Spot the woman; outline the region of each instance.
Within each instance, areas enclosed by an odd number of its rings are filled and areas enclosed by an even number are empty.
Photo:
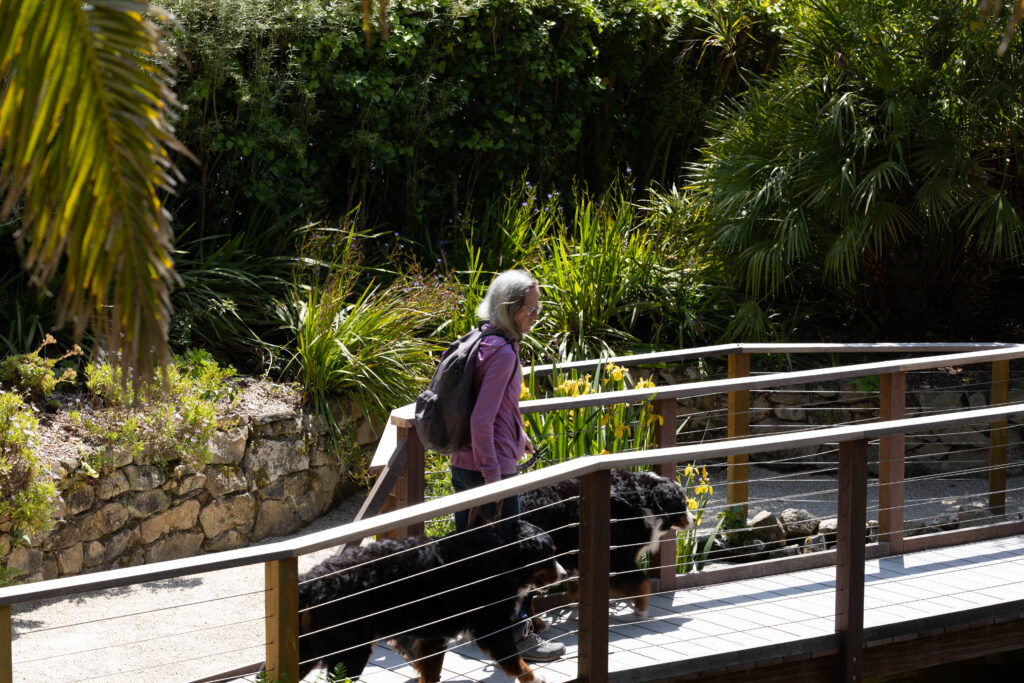
[[[483,336],[478,352],[474,384],[479,393],[470,419],[471,445],[455,453],[451,459],[452,484],[456,493],[516,475],[516,465],[524,454],[533,452],[535,448],[525,433],[519,406],[522,372],[519,360],[519,343],[536,321],[541,310],[539,285],[536,279],[523,270],[510,270],[496,276],[476,312],[484,322],[483,329],[495,328],[503,334]],[[527,661],[553,661],[564,653],[565,645],[543,640],[533,632],[531,620],[524,615],[523,631],[518,640],[520,655]],[[513,518],[519,514],[519,498],[517,494],[502,499],[501,519]],[[462,531],[471,526],[467,510],[455,513],[456,530]],[[483,519],[494,517],[494,503],[481,509]]]

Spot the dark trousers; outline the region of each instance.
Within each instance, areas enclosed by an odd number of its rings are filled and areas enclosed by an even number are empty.
[[[453,488],[455,492],[464,491],[484,485],[484,478],[480,472],[452,466],[451,471]],[[502,499],[501,519],[513,519],[517,517],[520,511],[518,494]],[[479,518],[474,520],[474,526],[495,518],[495,506],[492,502],[481,506]],[[469,527],[469,510],[461,510],[454,513],[456,530],[463,531]],[[515,476],[515,474],[502,475],[502,480]]]

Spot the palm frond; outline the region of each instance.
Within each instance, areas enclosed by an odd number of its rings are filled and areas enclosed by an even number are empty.
[[[174,139],[171,119],[178,103],[168,84],[170,71],[161,46],[162,30],[151,18],[174,21],[165,11],[136,0],[96,0],[86,5],[77,0],[6,0],[0,3],[0,150],[3,154],[0,183],[4,193],[0,215],[6,215],[20,205],[23,223],[16,237],[24,254],[24,264],[37,286],[49,283],[60,268],[66,272],[58,295],[59,322],[72,321],[76,337],[90,326],[107,352],[119,352],[122,366],[135,368],[134,378],[150,377],[154,366],[170,360],[167,342],[171,287],[176,279],[170,254],[172,233],[161,195],[174,187],[177,173],[168,158],[167,147],[183,151]]]

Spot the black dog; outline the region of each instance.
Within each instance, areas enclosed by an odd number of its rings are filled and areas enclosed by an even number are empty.
[[[305,676],[320,661],[331,671],[341,662],[348,676],[356,677],[363,671],[376,640],[399,637],[406,642],[415,640],[412,655],[421,683],[439,681],[447,640],[466,632],[508,675],[518,677],[521,683],[544,681],[518,655],[513,627],[523,597],[532,589],[562,580],[567,574],[554,558],[554,545],[550,536],[536,527],[521,521],[507,521],[430,541],[423,538],[381,541],[349,550],[328,559],[300,577],[300,677]]]
[[[669,479],[650,472],[634,472],[626,470],[613,470],[611,474],[610,529],[610,546],[611,596],[617,598],[631,598],[637,618],[646,618],[651,584],[638,565],[641,556],[656,549],[660,538],[669,530],[686,531],[694,522],[683,487]],[[547,531],[552,537],[561,554],[559,560],[570,573],[578,573],[579,523],[579,480],[570,479],[549,487],[544,487],[521,495],[520,502],[523,519]],[[570,599],[576,600],[575,582],[569,584]],[[540,630],[546,625],[535,617],[535,627]]]

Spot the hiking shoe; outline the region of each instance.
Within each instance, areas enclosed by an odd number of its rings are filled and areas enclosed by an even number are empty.
[[[560,658],[565,652],[566,646],[561,643],[544,640],[534,632],[532,622],[527,619],[523,633],[516,643],[520,655],[525,661],[536,662],[549,662]]]

